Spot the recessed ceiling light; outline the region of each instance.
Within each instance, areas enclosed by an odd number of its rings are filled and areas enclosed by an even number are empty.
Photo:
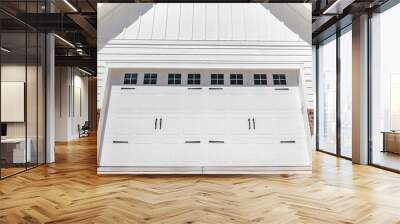
[[[74,46],[73,44],[62,37],[56,34],[53,35],[68,45],[74,48],[75,48],[75,44]]]
[[[68,0],[64,0],[64,1],[73,11],[78,12],[78,11]]]
[[[78,67],[78,71],[79,70],[84,73],[91,76],[92,74],[87,71],[84,70]]]

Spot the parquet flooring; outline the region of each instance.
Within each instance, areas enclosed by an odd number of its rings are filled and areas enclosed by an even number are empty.
[[[126,175],[114,176],[100,176],[96,174],[96,139],[91,137],[67,144],[57,144],[56,163],[40,167],[4,180],[0,181],[0,223],[173,223],[211,223],[215,224],[234,223],[366,223],[377,224],[400,223],[400,175],[372,167],[355,165],[348,161],[318,152],[314,152],[314,166],[312,175],[221,176],[133,176]]]

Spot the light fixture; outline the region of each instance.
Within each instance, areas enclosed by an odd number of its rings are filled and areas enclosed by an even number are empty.
[[[12,51],[4,47],[1,47],[1,51],[3,51],[7,53],[10,53]]]
[[[65,39],[60,36],[56,34],[54,34],[55,36],[56,37],[68,45],[74,48],[75,48],[75,45]]]
[[[353,3],[356,0],[337,0],[331,4],[328,8],[324,10],[322,14],[326,15],[327,14],[342,14],[344,9]]]
[[[82,69],[78,67],[78,71],[79,70],[84,73],[90,76],[93,75],[87,71]]]
[[[64,0],[64,3],[68,5],[74,12],[78,12],[78,11],[68,0]]]

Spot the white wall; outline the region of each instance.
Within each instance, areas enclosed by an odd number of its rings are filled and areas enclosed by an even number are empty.
[[[284,15],[292,15],[290,21],[279,15],[279,10],[287,10],[287,4],[274,4],[274,8],[267,4],[232,4],[228,3],[210,4],[127,4],[105,3],[98,10],[98,108],[101,108],[107,76],[110,68],[137,68],[194,69],[300,69],[303,76],[305,89],[304,94],[307,98],[308,107],[313,107],[314,95],[312,77],[312,57],[311,46],[303,35],[308,28],[311,34],[311,28],[303,24],[311,24],[311,13],[298,13],[304,4],[298,4],[299,8]],[[298,23],[304,32],[296,33],[299,29],[293,29],[293,18],[297,18]],[[309,19],[309,23],[305,22]]]
[[[78,138],[78,124],[83,125],[84,122],[88,120],[88,78],[82,75],[85,75],[75,68],[69,67],[56,67],[55,98],[55,117],[56,123],[55,132],[55,141],[69,141]]]

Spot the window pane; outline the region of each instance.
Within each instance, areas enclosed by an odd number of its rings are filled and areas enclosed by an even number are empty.
[[[340,110],[341,132],[341,155],[351,158],[352,156],[352,35],[351,30],[341,35],[340,40],[340,70],[341,68],[340,77]]]
[[[400,46],[400,33],[398,30],[400,18],[400,4],[398,4],[380,14],[374,15],[371,20],[372,57],[371,91],[371,112],[370,110],[372,125],[371,123],[372,145],[372,163],[397,170],[400,170],[400,90],[400,62],[399,58]]]
[[[334,36],[330,41],[326,43],[319,46],[318,51],[319,64],[318,79],[318,120],[319,118],[318,127],[318,139],[319,149],[332,153],[336,153],[336,37]]]

